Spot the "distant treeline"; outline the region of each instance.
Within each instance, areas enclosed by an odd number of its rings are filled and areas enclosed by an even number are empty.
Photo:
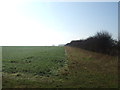
[[[71,42],[66,44],[65,46],[70,46],[77,47],[92,51],[97,52],[103,53],[111,55],[117,55],[118,53],[118,48],[120,51],[120,41],[117,41],[112,39],[112,34],[111,36],[108,32],[102,31],[103,32],[98,32],[93,36],[89,37],[86,39],[77,40],[71,41]]]

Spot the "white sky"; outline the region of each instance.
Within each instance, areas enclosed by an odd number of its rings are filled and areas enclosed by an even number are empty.
[[[62,32],[61,34],[61,32],[55,31],[56,30],[52,27],[51,29],[49,26],[44,26],[46,25],[42,23],[44,22],[38,22],[38,21],[31,18],[25,17],[27,16],[22,16],[17,10],[17,6],[21,4],[19,3],[25,3],[25,1],[23,0],[10,0],[6,2],[6,0],[3,0],[1,4],[0,5],[1,10],[0,8],[0,10],[2,14],[0,16],[0,29],[2,33],[0,33],[0,44],[3,45],[16,45],[14,46],[19,45],[51,45],[55,44],[56,45],[60,43],[64,43],[61,41],[58,41],[60,37],[62,41],[65,37],[61,38]],[[58,37],[57,38],[56,38],[54,37]],[[49,29],[49,33],[48,31]]]
[[[25,15],[21,13],[22,12],[17,9],[19,9],[18,7],[23,4],[25,3],[29,3],[34,1],[35,2],[34,0],[1,0],[0,3],[0,36],[0,46],[33,46],[39,45],[42,46],[54,45],[63,44],[70,42],[70,40],[74,39],[78,39],[78,37],[76,37],[73,33],[73,37],[69,37],[71,36],[67,35],[67,32],[58,30],[55,30],[59,28],[57,28],[52,26],[44,22],[39,20],[39,21],[33,18],[29,18],[29,16],[25,16]],[[64,29],[62,27],[58,29]],[[48,1],[50,0],[45,0]],[[39,0],[35,0],[37,1]]]

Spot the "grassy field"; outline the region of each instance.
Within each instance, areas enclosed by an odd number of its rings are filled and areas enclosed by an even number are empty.
[[[42,79],[46,78],[47,81],[48,77],[55,76],[57,76],[59,73],[60,69],[66,65],[65,54],[64,47],[45,47],[43,46],[39,47],[23,46],[25,47],[19,46],[20,47],[11,46],[13,47],[8,46],[10,47],[4,47],[2,48],[3,52],[3,62],[2,60],[3,65],[2,68],[3,66],[2,72],[3,70],[3,88],[6,87],[30,87],[30,85],[28,85],[34,81],[37,83],[38,82],[37,78],[41,78]],[[37,85],[37,87],[41,87],[39,86]],[[8,80],[11,79],[12,81]],[[7,80],[8,82],[5,81]],[[44,79],[43,82],[45,81]],[[25,83],[24,81],[25,79]],[[26,84],[27,82],[27,86]]]
[[[116,57],[111,56],[98,53],[92,52],[78,48],[68,47],[66,47],[66,49],[68,57],[69,63],[68,63],[71,75],[74,82],[72,83],[76,86],[74,87],[91,88],[117,88],[118,86],[118,59],[117,55]]]
[[[48,47],[27,47],[22,47],[18,46],[20,47],[3,47],[3,59],[2,63],[3,71],[3,88],[93,88],[97,87],[110,88],[114,88],[118,86],[118,76],[117,67],[118,62],[117,57],[114,57],[97,53],[84,50],[79,48],[67,47],[58,47],[54,46]]]

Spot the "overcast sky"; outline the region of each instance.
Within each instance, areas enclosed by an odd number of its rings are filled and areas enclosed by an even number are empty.
[[[13,46],[17,45],[21,46],[22,45],[28,45],[32,46],[36,45],[41,46],[56,45],[61,44],[65,44],[71,41],[71,40],[75,40],[84,39],[95,34],[97,32],[102,30],[107,31],[112,34],[114,39],[118,39],[118,3],[116,2],[42,2],[34,0],[11,0],[6,2],[2,0],[2,2],[0,5],[0,12],[2,13],[0,16],[0,41],[0,45],[5,46],[13,45]]]

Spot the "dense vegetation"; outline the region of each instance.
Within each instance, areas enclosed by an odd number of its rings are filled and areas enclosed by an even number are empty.
[[[113,40],[111,35],[107,32],[103,31],[104,32],[98,32],[93,36],[86,38],[88,39],[80,40],[72,41],[69,43],[65,45],[67,46],[71,46],[78,47],[88,50],[98,52],[107,54],[112,55],[117,55],[118,54],[118,50],[117,50],[119,46],[120,48],[120,42],[118,42],[115,40]]]

